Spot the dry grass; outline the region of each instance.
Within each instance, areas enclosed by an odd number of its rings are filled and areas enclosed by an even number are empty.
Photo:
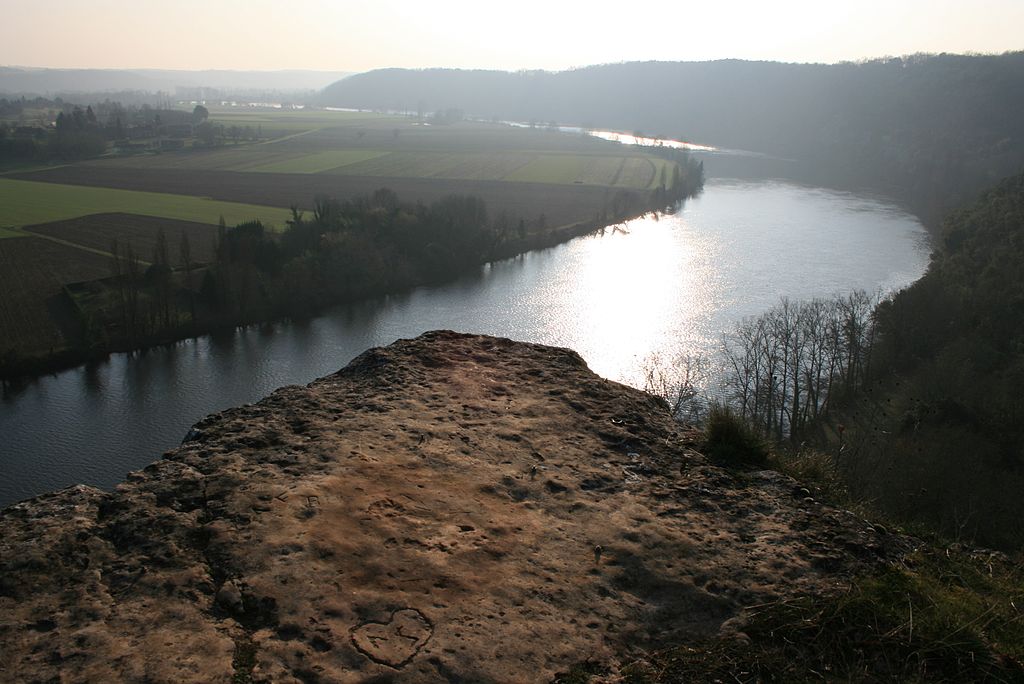
[[[742,634],[660,652],[628,667],[626,681],[636,684],[706,681],[739,682],[854,681],[969,681],[1024,682],[1024,626],[1024,572],[1020,563],[995,554],[929,548],[917,552],[902,564],[854,581],[846,591],[830,598],[810,597],[750,607]]]

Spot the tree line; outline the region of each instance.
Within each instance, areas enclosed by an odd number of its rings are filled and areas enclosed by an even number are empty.
[[[430,204],[401,202],[393,190],[381,189],[370,195],[346,201],[318,197],[310,214],[294,209],[286,227],[278,233],[256,220],[229,227],[222,221],[213,240],[211,262],[197,264],[188,235],[181,233],[176,260],[172,259],[169,239],[161,229],[151,254],[141,255],[127,242],[115,241],[111,248],[111,273],[100,296],[91,297],[81,311],[87,345],[95,348],[132,347],[189,332],[283,316],[308,316],[325,305],[403,289],[415,284],[444,280],[490,258],[520,233],[503,214],[491,219],[483,200],[472,196],[447,196]]]
[[[847,468],[862,497],[873,499],[894,516],[925,521],[951,535],[1007,549],[1024,544],[1024,410],[1024,222],[1024,172],[1004,180],[972,204],[951,214],[944,224],[940,242],[927,272],[919,281],[884,302],[875,310],[876,335],[868,384],[852,396],[835,420],[844,421]]]
[[[860,290],[847,295],[796,302],[787,299],[761,316],[742,322],[723,342],[726,398],[745,421],[776,442],[788,441],[795,443],[809,437],[820,421],[846,395],[864,385],[871,372],[870,363],[875,328],[872,314],[876,300]]]
[[[0,99],[0,162],[50,161],[57,160],[69,161],[98,156],[106,151],[109,143],[131,147],[132,141],[158,138],[166,133],[178,138],[194,136],[198,143],[208,146],[221,144],[229,140],[235,143],[259,139],[262,135],[261,127],[231,125],[227,126],[211,121],[206,107],[197,105],[190,111],[151,106],[147,103],[126,105],[109,99],[84,106],[67,102],[59,98],[52,100],[37,98],[30,100],[21,98],[12,100]]]

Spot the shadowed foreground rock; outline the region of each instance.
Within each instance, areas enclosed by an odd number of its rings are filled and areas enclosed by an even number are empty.
[[[303,387],[284,387],[260,402],[207,417],[190,432],[186,442],[109,493],[80,486],[22,502],[0,512],[0,646],[5,677],[15,681],[329,681],[544,681],[587,657],[614,665],[645,649],[731,629],[742,607],[792,593],[828,591],[848,574],[906,551],[906,540],[877,532],[859,518],[810,501],[794,482],[773,472],[734,475],[706,463],[657,399],[594,375],[574,351],[437,331],[365,353],[342,371]]]

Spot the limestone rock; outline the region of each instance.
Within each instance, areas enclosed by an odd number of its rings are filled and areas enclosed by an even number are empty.
[[[303,387],[284,387],[257,404],[232,409],[202,420],[183,444],[109,493],[78,486],[20,503],[0,511],[0,641],[5,677],[13,681],[312,682],[545,681],[584,658],[620,663],[648,648],[729,630],[744,606],[799,592],[829,592],[854,571],[905,553],[908,540],[876,532],[852,514],[794,496],[799,484],[776,473],[733,474],[709,465],[657,399],[595,376],[571,350],[437,331],[364,353],[344,370]]]

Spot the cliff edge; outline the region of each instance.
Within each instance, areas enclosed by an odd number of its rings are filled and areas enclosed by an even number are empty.
[[[852,573],[903,555],[909,542],[811,499],[794,481],[771,471],[735,474],[709,464],[658,399],[599,377],[571,350],[437,331],[365,352],[342,371],[302,387],[284,387],[261,401],[210,416],[192,428],[183,444],[108,493],[80,485],[16,504],[0,512],[0,645],[6,677],[14,681],[463,681],[486,682],[543,681],[587,658],[615,665],[647,649],[742,628],[742,608],[789,595],[832,591]]]

